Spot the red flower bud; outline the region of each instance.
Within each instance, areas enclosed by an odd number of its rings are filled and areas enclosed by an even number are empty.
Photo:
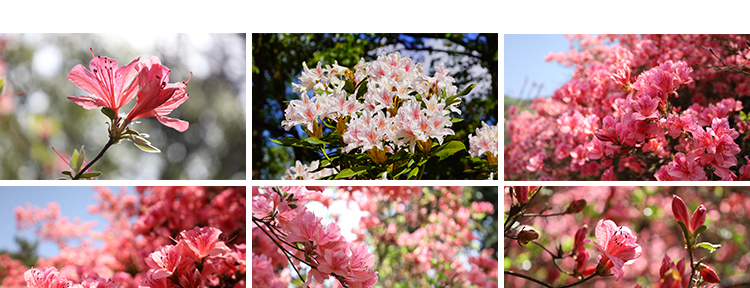
[[[684,223],[689,230],[691,230],[690,225],[689,217],[687,207],[683,200],[679,196],[673,195],[672,207],[672,211],[674,216],[676,220]]]
[[[515,196],[519,203],[525,203],[528,201],[529,187],[527,186],[515,186],[514,185],[513,190],[515,192]]]
[[[575,200],[567,207],[566,212],[567,213],[577,213],[581,211],[585,208],[587,203],[585,200],[581,199],[577,200]]]
[[[691,231],[695,231],[696,229],[704,224],[706,218],[706,214],[707,210],[705,206],[702,203],[694,212],[691,219],[691,223],[690,225]]]
[[[702,263],[700,265],[700,274],[704,281],[712,283],[719,283],[720,281],[719,277],[718,276],[715,271],[706,265]]]

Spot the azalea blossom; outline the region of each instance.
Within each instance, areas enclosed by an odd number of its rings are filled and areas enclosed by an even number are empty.
[[[139,66],[138,62],[140,58],[137,58],[127,65],[118,67],[118,61],[107,57],[95,56],[91,47],[92,59],[89,65],[90,71],[85,69],[81,64],[76,65],[71,71],[67,78],[77,86],[93,95],[87,96],[69,96],[67,98],[86,109],[93,109],[99,107],[106,107],[112,109],[117,114],[120,108],[129,102],[136,95],[138,86],[134,81],[139,72]]]
[[[161,64],[158,57],[153,56],[147,59],[142,65],[139,76],[139,89],[135,105],[126,118],[126,122],[131,122],[136,119],[147,117],[155,117],[159,122],[180,132],[183,132],[188,129],[189,123],[182,120],[170,118],[165,115],[167,115],[187,100],[189,96],[186,91],[187,83],[191,80],[192,76],[185,82],[169,83],[169,77],[170,69]]]
[[[603,272],[610,271],[615,275],[618,282],[624,274],[623,266],[631,264],[641,256],[642,250],[641,246],[636,243],[637,237],[628,227],[620,226],[616,226],[615,222],[611,220],[600,220],[597,224],[595,234],[597,241],[593,241],[587,238],[584,242],[594,244],[603,253],[598,258],[601,269],[597,268],[597,272]]]
[[[195,227],[194,229],[183,231],[180,234],[181,241],[177,244],[182,246],[182,250],[183,254],[197,261],[201,261],[206,257],[220,255],[230,252],[230,250],[223,242],[218,240],[222,231],[213,227]]]

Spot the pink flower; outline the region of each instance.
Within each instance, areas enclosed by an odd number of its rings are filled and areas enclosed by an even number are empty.
[[[94,56],[93,49],[90,48],[93,58],[90,62],[89,67],[92,71],[86,70],[80,63],[72,69],[67,78],[77,86],[93,95],[89,96],[69,96],[67,98],[86,109],[91,109],[99,107],[107,107],[114,110],[116,115],[119,109],[131,100],[135,95],[138,85],[134,82],[138,73],[138,58],[134,60],[126,66],[118,67],[118,62],[110,58],[98,56]]]
[[[138,92],[135,105],[126,118],[129,123],[136,119],[147,117],[156,117],[159,122],[180,132],[183,132],[188,129],[189,123],[182,120],[170,118],[166,116],[176,108],[186,101],[189,97],[185,89],[192,76],[186,82],[168,83],[170,70],[165,66],[160,64],[159,58],[154,56],[147,59],[141,70],[138,78],[140,89]]]
[[[73,284],[62,276],[55,267],[48,267],[41,270],[34,268],[27,270],[24,274],[24,278],[27,283],[27,287],[34,288],[60,288],[69,287]]]
[[[171,276],[173,274],[177,271],[181,263],[182,258],[179,249],[172,245],[166,245],[158,248],[145,259],[146,264],[153,270],[152,278],[157,279]]]
[[[213,227],[196,227],[192,230],[182,231],[180,234],[181,239],[177,246],[182,245],[182,253],[196,261],[202,261],[205,257],[225,254],[230,252],[230,250],[223,242],[218,240],[219,236],[223,231]]]
[[[602,269],[597,268],[598,272],[612,271],[616,277],[618,282],[624,274],[623,266],[631,264],[641,256],[642,250],[641,246],[636,243],[637,237],[628,227],[618,226],[611,220],[600,220],[597,224],[595,232],[597,243],[587,238],[584,242],[594,244],[603,253],[598,257],[599,265]]]
[[[347,270],[349,265],[350,257],[346,254],[345,249],[334,251],[328,248],[322,258],[318,257],[320,264],[317,268],[320,272],[332,274],[332,273],[341,276],[347,276]]]

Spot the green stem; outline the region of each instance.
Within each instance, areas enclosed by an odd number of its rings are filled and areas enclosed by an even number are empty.
[[[109,140],[107,143],[95,158],[90,162],[75,175],[72,179],[73,180],[79,180],[81,176],[85,173],[85,171],[89,169],[93,164],[94,163],[100,159],[109,147],[115,144],[115,142],[111,136]]]

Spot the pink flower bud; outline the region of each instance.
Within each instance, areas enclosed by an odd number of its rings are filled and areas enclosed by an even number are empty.
[[[694,211],[691,220],[690,228],[691,226],[691,231],[695,231],[696,229],[704,224],[706,217],[707,208],[702,204]]]
[[[719,277],[718,276],[715,271],[706,265],[702,263],[700,265],[700,274],[704,281],[712,283],[719,283],[720,281]]]
[[[672,207],[672,211],[674,216],[677,221],[683,222],[686,226],[688,230],[691,230],[690,225],[689,217],[686,204],[684,202],[679,196],[673,195]]]

